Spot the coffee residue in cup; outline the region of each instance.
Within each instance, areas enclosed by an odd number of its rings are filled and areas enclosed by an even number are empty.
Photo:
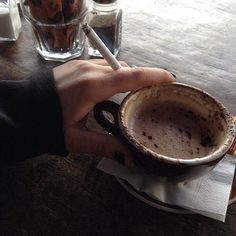
[[[148,104],[137,111],[130,121],[131,130],[132,134],[136,140],[149,149],[160,154],[176,158],[187,159],[200,158],[205,156],[214,151],[217,146],[217,140],[212,131],[214,128],[211,123],[204,117],[192,109],[173,101],[167,101],[154,104]]]
[[[201,140],[200,144],[204,147],[210,147],[217,146],[217,145],[213,143],[213,138],[208,134],[204,133],[202,134],[201,135]]]

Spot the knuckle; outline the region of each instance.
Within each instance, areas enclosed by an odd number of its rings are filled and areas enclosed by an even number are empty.
[[[84,72],[92,70],[91,69],[91,65],[87,62],[82,61],[82,63],[81,61],[78,65],[78,68],[79,70]]]
[[[133,68],[132,71],[133,76],[140,79],[142,78],[146,78],[145,69],[141,67],[137,68]]]

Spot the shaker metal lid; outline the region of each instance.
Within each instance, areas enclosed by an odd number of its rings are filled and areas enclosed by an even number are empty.
[[[117,0],[92,0],[95,2],[101,4],[109,4],[117,2]]]

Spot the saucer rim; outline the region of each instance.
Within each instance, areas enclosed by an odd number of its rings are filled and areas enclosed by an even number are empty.
[[[121,186],[128,192],[137,199],[147,204],[148,205],[161,210],[168,212],[179,214],[198,214],[196,213],[178,206],[173,205],[162,202],[149,196],[145,193],[140,192],[137,190],[130,184],[125,180],[116,176],[115,177],[116,179]],[[236,200],[236,195],[231,199],[229,201],[228,206],[235,202]]]

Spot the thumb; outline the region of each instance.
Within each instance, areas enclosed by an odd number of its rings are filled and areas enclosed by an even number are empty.
[[[95,155],[100,157],[104,157],[113,159],[119,156],[119,158],[124,158],[125,165],[132,166],[133,160],[131,153],[124,143],[117,138],[111,135],[107,134],[102,134],[93,132],[86,129],[79,129],[75,127],[69,129],[66,133],[66,142],[67,150],[72,153],[81,154],[86,154]]]

